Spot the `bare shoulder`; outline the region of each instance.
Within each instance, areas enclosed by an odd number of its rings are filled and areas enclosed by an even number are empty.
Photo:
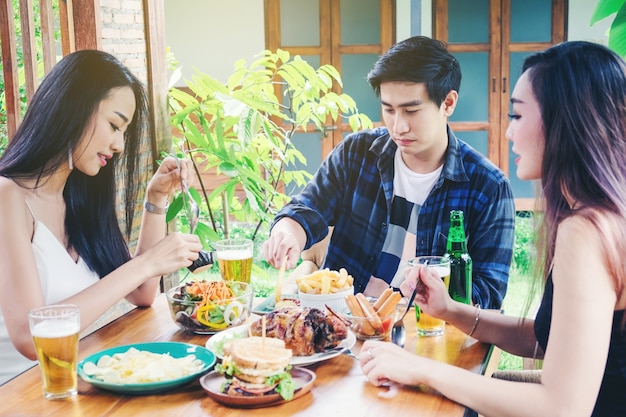
[[[21,192],[21,189],[19,185],[18,185],[11,179],[0,175],[0,193],[10,192],[13,191],[17,191]]]
[[[4,223],[0,229],[13,231],[17,227],[22,225],[28,228],[32,222],[30,214],[26,205],[25,192],[20,186],[10,179],[0,176],[0,217]]]
[[[606,238],[601,231],[603,222],[594,212],[591,217],[588,213],[584,215],[576,214],[565,219],[559,224],[555,244],[555,251],[554,258],[555,266],[559,264],[563,267],[569,270],[580,268],[580,262],[589,265],[592,263],[598,266],[603,263],[604,255],[604,246],[603,242]]]
[[[558,236],[564,239],[581,238],[587,239],[600,238],[615,227],[624,227],[625,219],[597,210],[588,210],[583,213],[570,216],[565,219],[559,224],[558,231]]]
[[[4,207],[16,205],[17,204],[24,205],[25,200],[24,193],[21,187],[12,180],[6,177],[0,176],[0,206],[4,206]]]

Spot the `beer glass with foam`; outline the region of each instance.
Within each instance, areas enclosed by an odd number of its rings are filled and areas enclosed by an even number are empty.
[[[29,313],[29,322],[31,334],[33,339],[42,376],[43,391],[45,399],[60,399],[74,396],[77,392],[77,375],[78,345],[80,325],[80,312],[77,305],[51,305],[33,309]]]
[[[421,256],[419,257],[413,258],[408,261],[409,266],[420,265],[424,266],[430,270],[434,270],[441,278],[444,282],[447,288],[449,288],[450,276],[450,260],[441,256]],[[445,321],[440,319],[435,318],[421,311],[416,304],[415,308],[417,323],[417,333],[421,336],[436,336],[443,335],[445,330]]]
[[[220,271],[223,279],[228,280],[250,283],[252,265],[253,261],[253,242],[249,239],[228,239],[215,242],[216,255]]]

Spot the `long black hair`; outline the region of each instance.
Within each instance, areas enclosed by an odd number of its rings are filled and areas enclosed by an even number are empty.
[[[112,89],[129,86],[134,93],[136,104],[135,114],[125,133],[125,151],[121,154],[115,154],[108,164],[95,176],[88,176],[75,169],[71,171],[63,192],[66,207],[65,226],[69,246],[75,249],[91,269],[103,277],[130,259],[130,253],[116,215],[116,180],[121,178],[125,193],[123,198],[126,211],[126,237],[129,238],[140,184],[135,175],[139,156],[140,141],[145,135],[147,115],[147,100],[143,85],[130,71],[113,56],[105,52],[93,50],[81,50],[68,55],[58,62],[46,77],[34,95],[23,120],[0,160],[0,175],[17,180],[35,180],[35,188],[41,186],[41,181],[68,161],[68,156],[78,145],[90,123],[101,101],[109,95]]]

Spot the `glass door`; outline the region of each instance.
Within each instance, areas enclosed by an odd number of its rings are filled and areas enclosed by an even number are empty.
[[[462,81],[457,108],[450,121],[451,127],[459,137],[487,156],[509,176],[512,184],[518,210],[531,210],[534,203],[534,189],[532,183],[517,179],[511,157],[510,144],[504,136],[508,125],[507,116],[510,110],[510,92],[520,74],[523,59],[530,54],[565,40],[565,20],[566,0],[474,0],[470,2],[463,0],[434,0],[435,19],[434,36],[446,43],[461,65],[462,71]]]
[[[378,57],[394,43],[395,24],[394,0],[265,0],[265,19],[267,48],[271,50],[282,49],[299,56],[315,67],[326,64],[333,65],[341,75],[344,87],[336,86],[337,93],[344,92],[350,95],[358,105],[359,111],[370,117],[375,124],[381,124],[380,105],[365,77]],[[313,173],[332,149],[351,131],[346,120],[336,124],[329,123],[323,132],[312,130],[306,133],[298,133],[293,140],[297,147],[307,158],[306,167],[298,167]]]

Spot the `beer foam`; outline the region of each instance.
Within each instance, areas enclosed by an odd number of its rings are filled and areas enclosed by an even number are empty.
[[[48,320],[35,324],[31,332],[32,336],[43,338],[55,338],[69,336],[78,333],[80,329],[79,324],[71,320]]]
[[[243,249],[245,250],[236,250],[218,251],[217,254],[218,259],[225,260],[242,260],[252,258],[252,251]]]
[[[438,275],[442,278],[450,275],[450,267],[448,266],[442,266],[428,265],[428,268],[435,271]]]

